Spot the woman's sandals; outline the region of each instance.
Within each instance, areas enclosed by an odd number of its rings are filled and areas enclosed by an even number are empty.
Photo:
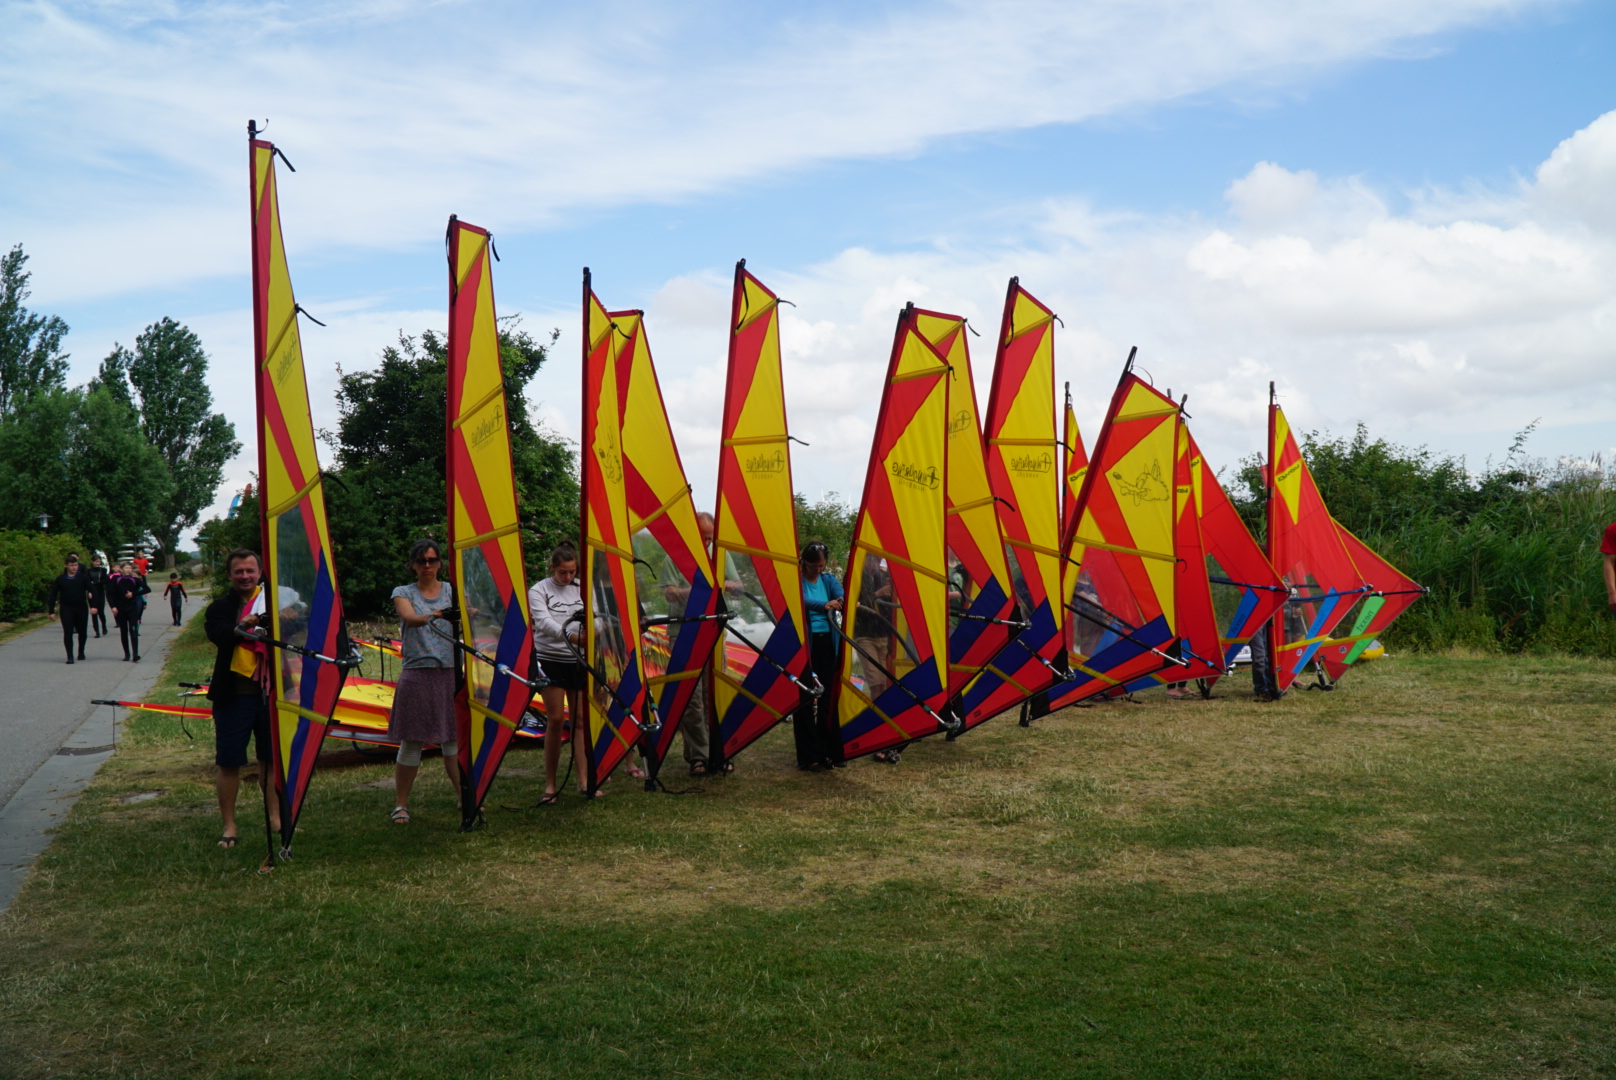
[[[391,815],[390,819],[394,824],[401,825],[405,825],[409,824],[411,820],[409,812],[407,808],[400,806],[395,808]]]

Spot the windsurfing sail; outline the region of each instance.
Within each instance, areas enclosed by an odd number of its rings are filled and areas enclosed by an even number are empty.
[[[593,293],[587,267],[583,278],[583,405],[581,515],[583,593],[584,659],[589,676],[586,761],[577,764],[585,772],[587,791],[591,796],[640,739],[647,691],[642,672],[640,614],[621,445],[625,387],[620,380],[618,359],[628,339]]]
[[[532,698],[532,640],[505,391],[492,282],[492,239],[487,231],[450,216],[448,228],[449,296],[447,379],[447,481],[449,557],[464,640],[471,649],[464,658],[465,677],[456,695],[463,828],[476,821],[506,750]]]
[[[713,676],[716,728],[712,754],[717,761],[727,760],[792,713],[800,701],[800,685],[818,686],[809,670],[808,644],[797,544],[787,418],[783,393],[778,297],[746,270],[743,259],[736,267],[718,475],[715,566],[716,580],[725,581],[724,600],[729,615],[724,646],[715,651]]]
[[[1215,678],[1226,673],[1226,663],[1211,589],[1201,524],[1204,503],[1203,460],[1186,424],[1181,421],[1178,426],[1175,472],[1175,510],[1174,541],[1177,557],[1174,586],[1175,628],[1180,637],[1178,655],[1184,665],[1172,665],[1127,684],[1126,689],[1132,692],[1195,679]]]
[[[1221,631],[1220,641],[1225,669],[1231,668],[1238,653],[1286,602],[1287,590],[1252,535],[1209,464],[1201,455],[1199,496],[1202,543],[1207,557],[1208,574]],[[1199,447],[1193,450],[1200,457]]]
[[[853,535],[846,583],[844,640],[837,692],[837,743],[846,758],[879,751],[947,728],[940,714],[947,696],[948,631],[946,534],[948,364],[919,331],[912,303],[900,314],[878,414],[866,481]]]
[[[271,729],[276,786],[281,803],[282,851],[289,849],[322,742],[342,689],[350,652],[336,579],[298,325],[299,308],[291,287],[279,216],[274,144],[258,138],[250,122],[251,235],[260,511],[265,575],[262,595],[270,618]]]
[[[949,628],[948,651],[948,697],[953,699],[1023,625],[1013,617],[1015,605],[993,491],[989,483],[964,318],[916,309],[915,328],[948,364],[946,524]]]
[[[648,692],[661,727],[641,739],[653,781],[720,636],[719,596],[714,584],[712,560],[699,527],[695,507],[662,398],[641,311],[621,311],[610,315],[622,340],[615,357],[617,382],[623,397],[621,449],[631,551],[634,555],[642,636],[642,663]]]
[[[1269,425],[1268,555],[1271,563],[1291,593],[1282,611],[1273,618],[1270,640],[1278,686],[1283,693],[1304,670],[1335,627],[1368,589],[1329,513],[1280,406],[1274,401],[1272,383]]]
[[[1176,468],[1181,407],[1132,373],[1132,352],[1097,438],[1071,528],[1062,543],[1067,556],[1062,588],[1067,611],[1068,678],[1049,689],[1049,711],[1126,684],[1167,665],[1183,666],[1173,649],[1177,643],[1175,595],[1178,557]]]
[[[1088,469],[1089,459],[1083,443],[1073,404],[1070,383],[1064,385],[1064,420],[1061,445],[1062,459],[1062,484],[1060,494],[1060,532],[1063,536],[1072,527],[1075,520],[1079,497]]]
[[[1331,637],[1318,651],[1317,656],[1331,681],[1340,679],[1352,665],[1360,659],[1373,640],[1426,592],[1424,588],[1397,569],[1346,528],[1336,523],[1341,539],[1370,592],[1361,597],[1351,617],[1338,624],[1347,628],[1345,634]]]
[[[964,692],[961,706],[964,728],[971,728],[1047,689],[1054,680],[1063,677],[1065,611],[1061,604],[1060,501],[1054,409],[1054,314],[1011,278],[1008,287],[984,427],[989,480],[1006,549],[1006,559],[1019,620],[1028,624],[982,669]]]

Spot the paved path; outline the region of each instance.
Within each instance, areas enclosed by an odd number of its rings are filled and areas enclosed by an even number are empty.
[[[178,630],[171,625],[167,604],[151,603],[142,627],[142,659],[138,664],[124,661],[115,625],[109,637],[88,639],[85,661],[66,665],[59,623],[49,623],[0,646],[0,912],[9,904],[32,862],[48,841],[48,833],[111,752],[113,709],[89,704],[93,698],[139,700],[154,682]],[[200,596],[187,603],[186,618],[192,616],[205,601]]]

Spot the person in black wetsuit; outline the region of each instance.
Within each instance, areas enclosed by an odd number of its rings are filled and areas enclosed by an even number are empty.
[[[75,664],[74,635],[78,638],[77,659],[83,660],[88,627],[91,587],[89,575],[81,567],[76,553],[69,553],[66,559],[65,571],[51,583],[47,603],[47,612],[52,621],[57,621],[56,607],[60,602],[63,637],[66,652],[66,663]]]
[[[187,595],[183,584],[179,579],[178,572],[171,572],[169,581],[164,590],[164,596],[169,600],[174,626],[178,627],[182,625],[183,606]]]
[[[92,556],[91,564],[85,572],[89,576],[90,588],[89,615],[90,628],[94,637],[98,638],[107,634],[107,623],[105,614],[106,592],[108,573],[99,556]]]
[[[139,637],[142,614],[145,602],[143,596],[151,591],[143,579],[134,575],[130,564],[126,562],[119,565],[120,574],[109,584],[109,601],[114,609],[115,618],[120,628],[120,634],[125,653],[124,660],[138,662],[140,658],[139,649]]]

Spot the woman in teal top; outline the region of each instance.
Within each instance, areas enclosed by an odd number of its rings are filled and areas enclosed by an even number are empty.
[[[800,556],[804,603],[808,618],[810,666],[825,691],[817,699],[804,693],[794,716],[794,732],[798,767],[809,772],[840,765],[839,755],[832,752],[831,721],[832,688],[838,677],[838,639],[831,621],[834,613],[842,611],[844,591],[834,575],[827,571],[828,546],[815,540],[804,547]]]

